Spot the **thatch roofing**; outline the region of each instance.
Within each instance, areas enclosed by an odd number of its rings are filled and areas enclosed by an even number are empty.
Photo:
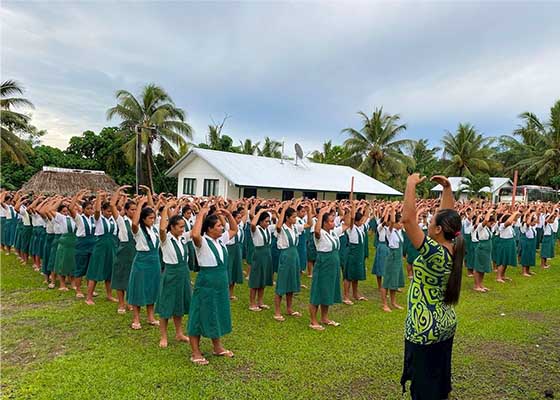
[[[59,194],[70,197],[82,189],[88,189],[94,192],[98,190],[104,190],[110,192],[115,190],[118,186],[113,179],[102,171],[57,168],[53,167],[43,167],[43,169],[30,178],[29,181],[22,186],[22,191],[29,192],[51,194]]]

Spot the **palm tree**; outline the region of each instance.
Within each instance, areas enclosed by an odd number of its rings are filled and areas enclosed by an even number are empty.
[[[524,119],[526,123],[524,127],[515,131],[514,134],[521,135],[523,139],[523,144],[522,148],[525,152],[522,159],[512,168],[518,168],[523,170],[522,178],[534,174],[536,180],[544,183],[548,182],[552,177],[560,175],[560,100],[558,100],[551,109],[549,122],[543,123],[533,114],[529,113],[520,114],[520,118]]]
[[[437,154],[441,149],[437,147],[430,148],[427,139],[421,139],[417,141],[414,141],[405,147],[405,153],[414,161],[414,167],[410,169],[421,174],[421,175],[429,177],[437,174],[441,172],[440,163],[437,157]],[[423,197],[428,197],[433,184],[428,179],[417,186],[417,193]]]
[[[160,152],[170,164],[178,159],[178,149],[186,145],[186,139],[192,139],[192,127],[185,122],[186,116],[184,110],[177,107],[164,89],[154,84],[148,84],[143,89],[138,99],[132,94],[124,89],[116,92],[117,105],[107,110],[107,120],[117,117],[121,118],[120,128],[122,133],[136,132],[136,128],[140,131],[142,151],[146,162],[147,178],[147,184],[153,189],[153,178],[152,174],[154,152],[153,145],[158,143]],[[134,165],[136,158],[136,139],[137,135],[124,145],[123,149],[130,164]]]
[[[343,146],[333,145],[331,140],[330,140],[323,143],[323,150],[321,151],[315,150],[311,155],[311,160],[318,163],[335,164],[339,165],[347,163],[350,157]]]
[[[282,153],[281,149],[283,144],[270,138],[271,137],[265,137],[264,143],[258,154],[261,156],[275,158],[282,158]]]
[[[399,124],[400,116],[383,113],[383,107],[376,108],[371,117],[360,111],[358,113],[362,118],[363,126],[359,131],[353,128],[346,128],[342,132],[351,136],[343,142],[349,153],[360,159],[359,170],[375,178],[386,178],[390,176],[403,175],[406,173],[406,167],[413,164],[411,159],[401,151],[401,147],[408,145],[412,142],[406,139],[400,140],[395,139],[402,131],[406,130],[406,124]]]
[[[260,142],[253,143],[252,140],[247,138],[245,141],[240,141],[240,146],[239,148],[241,153],[245,154],[254,155],[259,154],[260,150],[259,148]]]
[[[26,153],[31,153],[32,151],[30,146],[18,136],[17,132],[25,132],[29,127],[30,116],[15,111],[12,109],[23,106],[33,108],[33,104],[28,100],[24,98],[10,96],[23,94],[23,89],[19,83],[13,80],[8,80],[0,83],[0,117],[1,123],[0,127],[1,131],[1,151],[16,163],[23,165],[28,164],[28,158]]]
[[[479,172],[488,172],[495,163],[491,159],[493,155],[493,151],[490,146],[492,142],[492,138],[484,138],[472,124],[459,124],[456,133],[447,132],[442,141],[444,145],[444,157],[449,156],[450,159],[444,173],[448,175],[455,175],[463,177],[471,177]]]

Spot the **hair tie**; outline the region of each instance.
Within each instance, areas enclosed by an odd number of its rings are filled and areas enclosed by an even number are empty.
[[[458,231],[454,233],[454,236],[457,237],[461,235],[461,231]]]

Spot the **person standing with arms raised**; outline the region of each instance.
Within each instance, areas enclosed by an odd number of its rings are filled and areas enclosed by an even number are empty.
[[[420,253],[413,265],[413,277],[408,293],[408,312],[405,325],[404,365],[401,380],[404,393],[407,380],[411,380],[410,392],[413,400],[436,400],[447,399],[451,389],[451,356],[457,320],[453,305],[459,301],[464,253],[464,243],[461,233],[461,219],[454,207],[454,199],[449,180],[442,176],[435,176],[430,179],[443,186],[440,207],[430,222],[427,237],[417,224],[416,186],[426,179],[416,173],[408,176],[404,199],[402,221],[412,244]]]

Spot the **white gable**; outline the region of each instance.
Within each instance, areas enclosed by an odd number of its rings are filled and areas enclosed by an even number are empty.
[[[199,157],[203,159],[218,172],[234,185],[246,187],[281,188],[296,190],[333,192],[348,192],[350,188],[351,177],[355,177],[354,191],[358,193],[396,195],[403,195],[400,192],[350,167],[335,165],[314,163],[308,160],[298,162],[297,166],[293,160],[283,160],[278,159],[211,150],[195,148],[185,155],[171,168],[165,174],[169,176],[179,176],[182,170],[188,167],[193,158]]]

